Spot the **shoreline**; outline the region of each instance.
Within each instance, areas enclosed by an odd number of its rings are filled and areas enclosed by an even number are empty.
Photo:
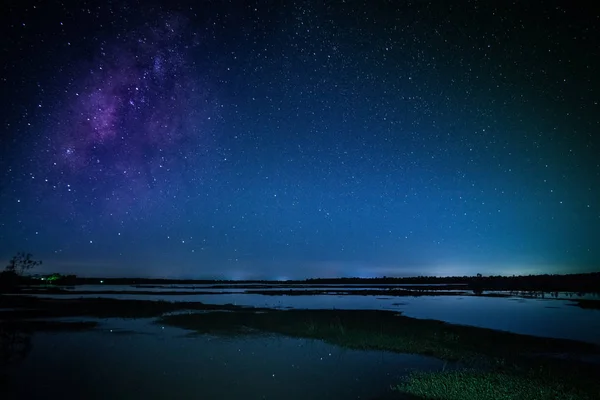
[[[556,397],[575,399],[591,399],[600,394],[600,383],[593,377],[600,376],[600,363],[590,362],[589,358],[600,359],[600,346],[575,340],[547,338],[404,316],[401,312],[376,310],[321,310],[293,309],[287,310],[231,305],[215,305],[196,302],[177,302],[146,300],[88,299],[49,299],[20,295],[0,295],[0,303],[5,310],[0,312],[0,328],[32,332],[70,330],[86,331],[98,328],[95,323],[74,322],[62,324],[57,318],[150,318],[156,323],[185,329],[198,334],[206,334],[220,337],[252,335],[260,332],[293,337],[315,339],[349,349],[375,350],[432,356],[458,367],[451,370],[425,374],[417,373],[409,380],[398,383],[394,390],[427,398],[441,384],[447,385],[451,382],[466,393],[467,382],[476,381],[485,386],[491,382],[524,391],[521,398],[528,399],[533,388],[542,387],[549,394],[541,399]]]

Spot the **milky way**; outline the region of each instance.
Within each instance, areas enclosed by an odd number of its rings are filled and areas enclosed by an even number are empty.
[[[0,113],[0,261],[25,250],[43,260],[46,271],[73,272],[81,275],[252,278],[331,276],[507,274],[597,270],[600,264],[600,162],[598,11],[560,2],[519,2],[497,6],[485,3],[370,1],[323,2],[303,1],[277,2],[93,1],[84,3],[12,2],[2,14]]]
[[[208,121],[216,116],[214,103],[208,101],[209,93],[201,72],[196,70],[191,58],[194,50],[194,34],[183,16],[161,15],[158,22],[127,31],[117,37],[104,40],[98,45],[92,62],[73,67],[73,78],[61,105],[55,112],[57,123],[49,127],[54,163],[58,164],[62,179],[72,179],[72,185],[81,191],[90,190],[89,197],[98,205],[97,212],[116,214],[140,204],[147,206],[149,201],[162,204],[167,196],[175,196],[181,183],[180,171],[187,165],[196,163],[206,154],[211,141]]]

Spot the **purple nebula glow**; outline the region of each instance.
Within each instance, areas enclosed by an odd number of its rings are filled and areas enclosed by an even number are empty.
[[[65,96],[66,107],[57,110],[59,124],[51,128],[55,163],[63,167],[63,172],[75,180],[101,182],[93,186],[95,198],[113,210],[137,203],[143,208],[147,206],[148,192],[158,187],[152,198],[155,203],[168,192],[173,193],[178,190],[178,177],[173,172],[183,163],[194,162],[206,152],[208,122],[214,113],[206,99],[208,93],[201,74],[195,70],[190,56],[194,48],[193,33],[188,29],[185,18],[178,16],[163,16],[162,23],[155,26],[145,25],[123,37],[103,41],[91,67],[87,69],[77,68],[72,84]],[[118,206],[107,204],[114,200]]]

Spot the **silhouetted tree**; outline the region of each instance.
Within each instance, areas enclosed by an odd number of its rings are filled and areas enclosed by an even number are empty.
[[[42,264],[42,261],[37,261],[32,259],[32,254],[30,253],[20,252],[13,256],[4,270],[7,272],[16,274],[20,276],[23,276],[25,272],[37,266]]]

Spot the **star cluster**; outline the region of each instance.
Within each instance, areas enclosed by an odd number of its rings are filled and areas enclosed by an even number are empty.
[[[103,217],[124,212],[132,213],[150,200],[152,204],[164,203],[169,195],[176,196],[181,180],[177,175],[185,166],[206,154],[210,139],[207,121],[216,114],[213,105],[207,103],[208,90],[203,84],[202,74],[195,73],[193,61],[188,58],[194,46],[194,34],[188,32],[186,18],[167,14],[160,17],[153,27],[149,23],[111,39],[102,40],[92,63],[74,66],[75,74],[59,106],[54,111],[57,122],[49,124],[47,135],[54,168],[60,174],[53,181],[71,180],[93,205],[98,215]],[[203,175],[200,171],[192,182],[202,179]]]
[[[80,275],[251,278],[334,276],[504,274],[585,271],[598,269],[600,255],[594,238],[600,237],[599,88],[598,12],[553,2],[502,5],[467,2],[461,7],[440,2],[348,1],[344,2],[266,1],[140,3],[126,0],[110,2],[62,3],[30,1],[9,6],[2,20],[2,92],[0,168],[0,259],[24,249],[44,259],[46,268]]]

